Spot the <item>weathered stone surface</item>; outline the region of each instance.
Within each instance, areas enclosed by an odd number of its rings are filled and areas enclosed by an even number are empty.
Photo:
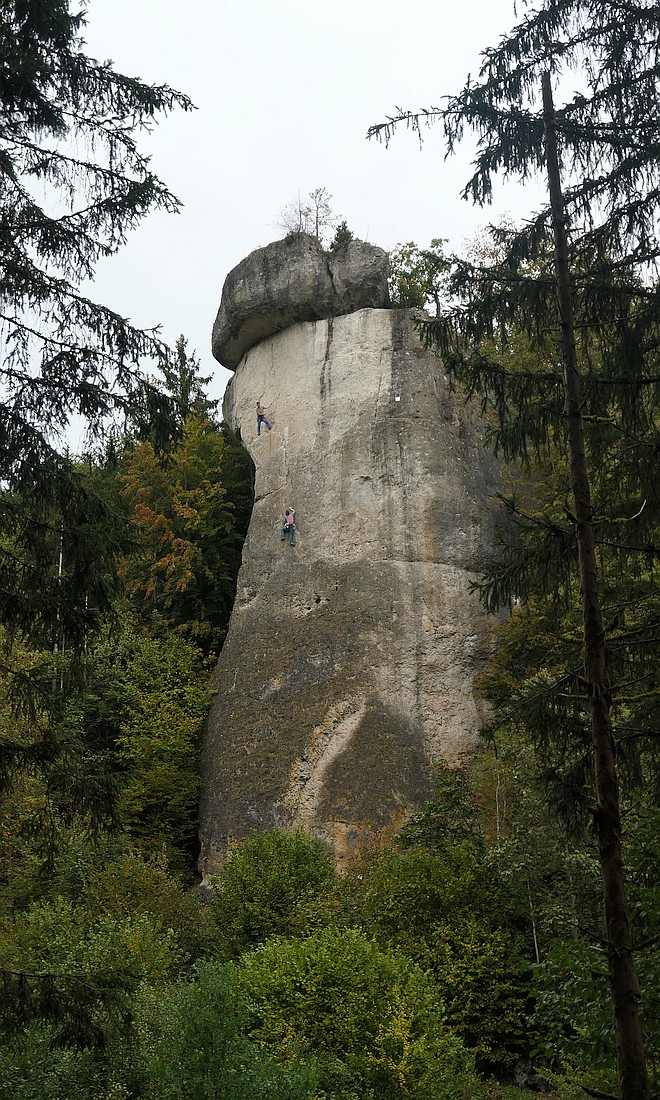
[[[203,873],[214,874],[231,842],[257,828],[302,826],[330,843],[339,861],[376,834],[391,833],[427,798],[433,759],[442,756],[455,764],[474,750],[484,715],[472,679],[492,647],[495,625],[468,588],[495,546],[492,494],[499,485],[498,468],[483,441],[483,425],[458,392],[450,392],[440,359],[421,346],[408,311],[366,309],[333,319],[298,324],[254,346],[242,360],[225,394],[224,417],[239,432],[256,465],[255,503],[228,636],[216,672],[217,690],[203,747],[200,828]],[[286,505],[297,509],[296,546],[280,541],[281,516]],[[255,401],[269,405],[273,428],[256,437]]]
[[[216,359],[229,369],[234,370],[246,352],[258,342],[298,322],[331,318],[367,307],[385,307],[389,304],[387,254],[381,249],[358,240],[350,241],[335,252],[326,252],[315,237],[304,234],[295,234],[253,252],[230,272],[225,282],[212,336],[212,350]]]

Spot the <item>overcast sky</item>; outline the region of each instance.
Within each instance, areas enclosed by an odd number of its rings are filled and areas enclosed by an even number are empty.
[[[99,60],[112,59],[117,70],[150,83],[167,83],[190,96],[198,110],[166,117],[140,146],[152,154],[152,167],[185,204],[179,216],[152,214],[117,256],[99,267],[93,295],[143,328],[161,324],[164,337],[172,344],[182,332],[202,361],[203,374],[214,374],[210,395],[219,398],[230,375],[210,355],[210,334],[225,276],[250,251],[284,235],[276,223],[285,204],[317,187],[327,187],[338,220],[345,219],[354,235],[388,249],[408,240],[425,247],[433,237],[447,237],[455,250],[503,213],[522,218],[541,204],[537,192],[511,184],[497,194],[495,206],[481,210],[460,199],[459,192],[469,175],[471,154],[467,141],[461,155],[445,161],[439,130],[430,130],[422,152],[415,136],[402,130],[388,148],[366,139],[366,128],[396,111],[440,104],[443,96],[459,91],[468,75],[478,71],[479,53],[515,25],[514,0],[336,0],[327,6],[305,0],[89,0],[86,50]]]

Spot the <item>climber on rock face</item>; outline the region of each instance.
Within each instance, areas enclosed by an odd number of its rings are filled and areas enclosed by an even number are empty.
[[[270,432],[271,429],[271,425],[266,417],[266,410],[257,400],[256,405],[257,427],[257,434],[260,435],[262,421]]]
[[[295,524],[295,513],[293,509],[287,507],[284,514],[283,525],[281,531],[281,540],[284,541],[288,530],[289,535],[289,542],[292,547],[294,544],[294,534],[296,529]]]

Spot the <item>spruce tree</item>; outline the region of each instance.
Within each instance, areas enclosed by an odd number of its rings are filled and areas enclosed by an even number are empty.
[[[0,334],[2,340],[0,444],[0,617],[9,631],[19,631],[40,646],[53,649],[63,636],[72,653],[82,645],[95,615],[109,605],[108,564],[120,548],[116,525],[108,522],[107,508],[89,493],[61,443],[72,416],[82,418],[92,443],[106,436],[116,418],[143,424],[159,422],[168,404],[140,368],[147,359],[165,364],[168,352],[156,331],[140,331],[111,309],[88,298],[87,289],[98,261],[114,254],[149,210],[176,211],[180,204],[151,169],[137,142],[140,132],[150,130],[158,114],[192,106],[188,98],[166,86],[150,86],[115,72],[110,62],[97,62],[83,52],[84,13],[72,14],[68,0],[9,0],[0,10]]]
[[[570,467],[563,521],[545,526],[545,556],[514,555],[484,589],[490,606],[499,606],[544,584],[547,592],[577,562],[583,631],[583,665],[579,679],[589,717],[595,792],[593,823],[598,838],[605,912],[605,940],[616,1027],[620,1097],[642,1100],[648,1089],[638,1009],[640,992],[632,956],[630,926],[624,888],[619,792],[612,710],[628,684],[612,682],[602,604],[602,556],[616,549],[625,575],[638,583],[637,636],[617,637],[649,689],[644,663],[658,638],[657,596],[648,580],[657,559],[657,525],[660,503],[654,467],[659,447],[657,354],[660,320],[657,162],[660,146],[658,9],[654,0],[622,5],[611,0],[543,0],[498,46],[485,52],[479,76],[441,108],[399,113],[369,132],[387,140],[399,124],[409,125],[421,135],[425,124],[441,123],[450,152],[470,129],[478,138],[475,170],[463,194],[481,204],[491,198],[493,175],[526,179],[540,172],[547,181],[550,202],[519,231],[500,232],[501,261],[495,265],[454,264],[453,288],[459,299],[455,308],[424,327],[425,339],[443,351],[455,373],[497,413],[496,442],[507,457],[528,457],[564,440]],[[622,486],[594,501],[591,487],[593,465],[620,448],[628,476]],[[505,354],[513,331],[524,331],[540,355],[533,369],[522,369]],[[548,331],[556,332],[554,358],[546,359]],[[560,107],[555,107],[553,94],[575,85]],[[621,600],[621,614],[633,618]]]
[[[169,352],[156,331],[143,331],[87,294],[98,261],[113,255],[151,210],[177,211],[180,203],[153,172],[138,144],[139,133],[151,130],[157,115],[192,106],[187,97],[166,86],[151,86],[115,72],[110,62],[97,62],[83,52],[84,12],[72,13],[70,0],[4,0],[0,8],[0,510],[0,633],[3,674],[13,681],[8,693],[28,718],[29,734],[19,726],[0,737],[0,793],[18,773],[41,776],[55,804],[98,823],[113,820],[112,798],[102,754],[91,750],[75,714],[63,663],[82,657],[92,629],[113,602],[113,561],[126,546],[126,532],[103,499],[94,493],[63,442],[71,417],[78,417],[87,428],[90,447],[106,439],[116,424],[137,424],[161,445],[172,436],[168,401],[143,373],[144,362],[166,363]],[[32,1016],[63,1021],[63,1041],[86,1038],[96,1007],[118,996],[127,979],[119,972],[95,976],[16,972],[0,970],[0,1016],[12,1013],[18,1027]]]
[[[201,363],[195,352],[188,354],[187,346],[188,340],[181,334],[177,341],[173,358],[161,366],[167,393],[173,398],[175,409],[175,421],[179,432],[193,411],[213,421],[219,401],[207,398],[205,388],[212,379],[212,375],[201,377],[200,370]]]

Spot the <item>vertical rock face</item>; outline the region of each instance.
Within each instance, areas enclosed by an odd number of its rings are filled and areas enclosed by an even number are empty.
[[[300,826],[327,841],[340,861],[372,837],[394,832],[428,795],[433,760],[441,756],[455,764],[474,750],[483,716],[472,678],[491,650],[495,626],[468,588],[494,547],[493,491],[498,487],[498,470],[482,439],[483,426],[458,393],[450,393],[440,359],[420,345],[409,311],[367,308],[341,316],[296,323],[252,346],[243,356],[225,396],[224,418],[238,431],[255,464],[255,502],[228,636],[216,672],[217,694],[210,713],[203,751],[200,824],[202,872],[215,874],[230,843],[258,828]],[[296,544],[280,540],[282,517],[286,505],[296,509]],[[265,405],[273,430],[256,433],[255,401]]]

